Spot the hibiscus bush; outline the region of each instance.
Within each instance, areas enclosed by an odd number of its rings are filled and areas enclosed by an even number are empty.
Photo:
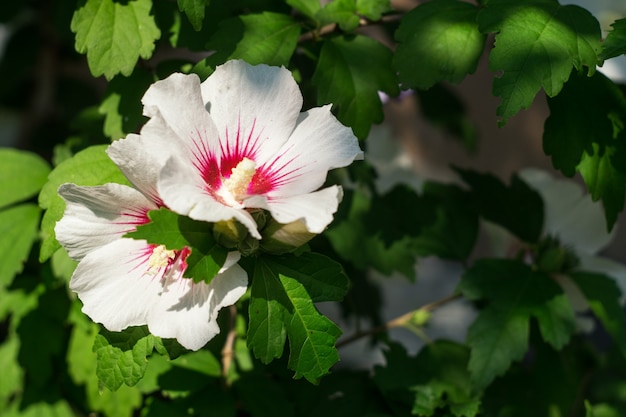
[[[623,307],[626,267],[597,254],[613,240],[624,207],[626,178],[626,88],[597,70],[604,62],[626,53],[626,19],[606,21],[607,32],[587,9],[550,0],[436,0],[416,2],[381,0],[82,0],[78,2],[10,2],[0,6],[4,48],[0,60],[3,146],[0,150],[0,415],[5,416],[253,416],[585,416],[608,417],[626,415],[626,318]],[[482,94],[500,99],[496,112],[502,127],[538,97],[547,99],[549,114],[543,125],[543,149],[555,172],[525,169],[508,178],[455,166],[456,180],[445,182],[415,177],[391,151],[397,143],[377,143],[385,102],[420,99],[422,118],[471,148],[481,144],[454,86],[476,71],[480,58],[488,59],[494,87]],[[381,293],[400,279],[420,286],[419,266],[430,261],[446,266],[434,286],[450,292],[430,291],[426,304],[398,294],[390,302],[410,306],[389,320]],[[439,337],[434,322],[439,311],[456,305],[457,334]]]

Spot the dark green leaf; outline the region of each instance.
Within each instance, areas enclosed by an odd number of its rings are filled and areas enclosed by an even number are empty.
[[[494,222],[504,227],[523,240],[529,242],[535,242],[539,239],[543,226],[543,202],[540,195],[520,179],[517,175],[513,175],[510,186],[507,186],[491,174],[483,174],[468,170],[455,168],[463,180],[472,188],[471,197],[478,213],[487,220]]]
[[[287,3],[305,15],[313,19],[317,13],[321,8],[321,4],[319,0],[286,0]]]
[[[266,257],[257,259],[252,286],[252,290],[249,311],[250,320],[248,334],[248,343],[257,357],[266,363],[282,355],[286,334],[290,345],[289,368],[295,371],[295,378],[304,377],[313,383],[327,373],[329,369],[339,358],[334,345],[341,332],[337,326],[316,310],[312,300],[336,300],[344,295],[347,288],[347,279],[337,264],[325,257],[310,253],[306,253],[298,257],[294,256]]]
[[[88,148],[78,153],[73,157],[59,164],[50,174],[47,182],[42,189],[39,198],[39,206],[46,210],[42,221],[41,228],[43,240],[40,253],[40,261],[46,261],[60,246],[55,237],[54,228],[57,221],[61,219],[65,208],[65,202],[57,193],[58,187],[64,183],[73,183],[86,186],[99,185],[110,182],[129,184],[117,166],[113,163],[105,152],[106,144]]]
[[[50,168],[46,161],[37,155],[33,153],[10,148],[0,148],[0,208],[24,200],[37,194],[46,181]]]
[[[358,35],[350,38],[334,38],[324,42],[322,48],[312,80],[316,88],[318,104],[334,103],[339,121],[353,128],[356,136],[362,139],[366,137],[373,123],[380,123],[383,119],[382,106],[378,92],[383,91],[393,96],[398,93],[397,78],[391,67],[391,52],[383,45],[368,37]]]
[[[289,16],[271,12],[246,15],[222,21],[219,26],[217,32],[212,36],[207,45],[207,49],[217,51],[196,65],[192,70],[203,78],[211,74],[214,68],[230,59],[242,59],[251,64],[263,64],[279,66],[287,66],[296,47],[301,28],[299,24]]]
[[[202,26],[205,15],[206,5],[208,0],[176,0],[180,11],[186,14],[194,29],[194,30],[199,31],[202,29]]]
[[[603,325],[606,330],[612,337],[614,342],[622,353],[626,356],[626,316],[620,301],[621,291],[613,279],[602,274],[587,272],[575,272],[569,274],[570,278],[574,281],[586,298],[592,311]]]
[[[626,18],[625,18],[614,21],[611,25],[612,29],[608,34],[602,45],[602,51],[600,55],[604,60],[621,55],[626,54]]]
[[[529,107],[538,91],[542,88],[550,98],[558,94],[569,77],[573,67],[579,70],[586,66],[591,76],[600,62],[598,57],[601,36],[599,23],[587,10],[573,5],[562,6],[552,0],[532,0],[521,2],[517,0],[489,0],[477,16],[480,29],[483,33],[496,32],[495,47],[490,54],[490,68],[494,71],[502,73],[501,77],[494,79],[493,94],[503,99],[496,113],[502,117],[501,125],[520,110]]]
[[[618,213],[623,211],[626,176],[626,163],[620,154],[625,148],[622,132],[626,118],[626,100],[620,89],[604,75],[597,73],[590,77],[573,74],[559,95],[548,100],[551,113],[545,124],[543,143],[545,153],[551,155],[554,167],[561,170],[565,175],[572,176],[579,169],[594,200],[602,199],[609,230],[616,220]]]
[[[485,43],[485,36],[478,31],[476,17],[478,9],[469,3],[455,0],[440,0],[425,3],[415,8],[404,16],[395,36],[399,43],[394,56],[393,64],[399,75],[399,79],[405,87],[428,89],[438,82],[445,80],[455,83],[460,82],[467,74],[475,71]]]
[[[76,10],[72,19],[71,29],[76,35],[76,50],[81,53],[86,53],[90,70],[94,76],[104,75],[108,80],[119,73],[127,76],[131,74],[139,58],[149,59],[152,55],[155,41],[160,37],[161,33],[150,13],[152,6],[152,0],[132,0],[124,2],[119,2],[112,0],[87,0],[83,6]]]
[[[217,243],[213,236],[212,224],[205,222],[193,220],[185,216],[179,215],[164,208],[148,212],[150,223],[138,226],[135,231],[128,233],[124,236],[136,239],[144,239],[150,243],[164,246],[170,250],[181,250],[186,247],[192,251],[186,260],[187,266],[183,276],[191,278],[196,282],[202,281],[209,283],[217,274],[225,262],[228,251]]]

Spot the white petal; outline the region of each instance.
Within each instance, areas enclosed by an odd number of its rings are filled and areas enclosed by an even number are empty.
[[[276,188],[267,194],[271,197],[289,197],[313,191],[322,186],[330,169],[347,166],[353,161],[363,157],[363,153],[359,147],[358,141],[350,129],[342,125],[331,113],[330,104],[301,114],[296,128],[289,140],[278,152],[278,156],[259,168],[277,172],[278,184]]]
[[[174,73],[167,78],[156,82],[146,92],[142,100],[145,115],[156,120],[151,124],[147,124],[142,130],[141,134],[151,134],[169,142],[181,152],[186,155],[185,159],[206,159],[207,155],[217,155],[219,151],[219,138],[215,125],[206,109],[201,95],[199,78],[194,74],[187,75],[178,73]]]
[[[217,67],[214,73],[203,82],[201,87],[203,99],[219,132],[220,138],[229,144],[225,147],[234,153],[244,150],[247,145],[254,150],[250,156],[259,164],[263,163],[286,142],[294,128],[302,105],[302,96],[296,83],[288,69],[261,65],[253,66],[241,60],[234,60]]]
[[[220,332],[217,322],[218,311],[223,307],[234,304],[245,292],[247,287],[247,274],[240,266],[235,264],[215,277],[210,284],[202,283],[194,284],[192,280],[183,278],[168,280],[161,297],[150,313],[148,320],[148,326],[151,333],[164,338],[176,338],[180,344],[188,349],[197,350],[201,348],[211,339]]]
[[[83,303],[83,312],[89,316],[93,321],[101,323],[110,331],[120,331],[127,327],[146,324],[149,312],[158,301],[162,288],[161,280],[162,274],[152,275],[148,273],[148,265],[147,261],[152,251],[151,246],[144,241],[129,239],[119,239],[86,255],[75,270],[70,282],[70,289],[76,292]]]
[[[144,222],[147,211],[158,208],[140,192],[130,187],[113,183],[92,187],[79,186],[72,184],[64,184],[60,186],[58,192],[66,200],[66,209],[63,217],[55,226],[56,239],[65,247],[72,259],[80,261],[86,254],[119,238],[126,233],[135,229],[137,225]]]
[[[196,220],[212,222],[235,219],[242,223],[254,237],[260,239],[256,224],[251,215],[242,208],[234,208],[223,204],[214,199],[209,193],[204,190],[205,185],[192,167],[183,163],[181,160],[173,158],[167,162],[165,169],[161,173],[158,185],[159,193],[162,197],[164,202],[171,210]]]
[[[600,204],[593,202],[588,194],[583,194],[582,187],[570,180],[556,179],[541,170],[533,169],[524,169],[519,174],[530,186],[539,192],[544,201],[544,234],[549,234],[558,237],[561,243],[569,246],[579,253],[594,254],[609,244],[615,232],[607,233],[603,209]]]
[[[580,265],[579,269],[587,271],[597,272],[605,274],[613,278],[616,282],[622,293],[622,301],[626,299],[626,265],[608,258],[581,254],[579,257],[580,261]]]
[[[165,164],[172,152],[168,150],[164,142],[153,137],[149,134],[142,132],[141,135],[130,134],[124,139],[116,140],[108,147],[107,152],[109,156],[119,167],[124,174],[134,186],[153,201],[158,203],[160,200],[157,190],[157,184],[158,174]],[[169,133],[164,130],[163,135]]]
[[[252,207],[263,208],[269,210],[273,218],[280,223],[286,224],[301,219],[303,220],[309,232],[316,233],[320,233],[333,221],[333,215],[337,210],[338,205],[342,198],[343,194],[341,187],[335,185],[315,192],[290,197],[266,199],[260,196],[254,197],[245,201],[250,203]]]

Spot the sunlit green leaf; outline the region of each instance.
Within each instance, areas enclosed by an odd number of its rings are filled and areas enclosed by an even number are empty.
[[[64,183],[74,183],[78,185],[99,185],[110,182],[129,184],[117,166],[111,160],[105,152],[107,146],[100,145],[88,148],[78,153],[73,157],[58,165],[50,174],[39,196],[39,206],[46,210],[42,222],[41,229],[43,240],[40,253],[40,261],[46,261],[60,246],[55,237],[54,229],[56,222],[62,218],[65,207],[65,201],[57,194],[58,187]]]
[[[316,17],[322,24],[337,23],[342,30],[349,32],[355,30],[359,25],[359,17],[357,14],[357,6],[354,0],[332,0],[324,5],[322,9],[317,12]]]
[[[24,200],[37,194],[46,181],[50,168],[48,164],[40,157],[33,153],[10,148],[0,148],[0,208]]]
[[[86,53],[90,70],[94,76],[104,75],[108,80],[119,73],[127,76],[131,74],[139,58],[147,59],[151,57],[155,47],[154,43],[161,35],[153,17],[150,13],[152,6],[152,0],[132,0],[121,2],[110,0],[87,0],[74,14],[71,25],[71,29],[76,35],[76,50],[81,53]]]
[[[490,67],[493,71],[501,72],[501,76],[494,79],[493,94],[503,99],[496,112],[501,118],[501,125],[520,110],[529,107],[541,87],[550,98],[558,94],[569,77],[573,67],[581,71],[584,65],[592,75],[599,61],[600,43],[601,36],[599,23],[587,10],[573,5],[562,6],[552,0],[531,0],[522,2],[515,0],[489,0],[477,16],[480,29],[483,33],[496,33],[495,46],[490,55]]]
[[[28,257],[31,248],[38,234],[38,229],[41,210],[35,204],[23,204],[0,211],[0,253],[2,253],[2,262],[0,262],[0,286],[6,287],[12,282],[15,275],[23,270],[23,265]]]
[[[282,356],[286,336],[289,340],[290,353],[288,366],[295,372],[295,378],[304,377],[313,383],[327,373],[329,369],[339,358],[334,344],[341,333],[340,329],[327,318],[318,312],[312,302],[336,300],[344,295],[347,288],[347,278],[343,274],[339,265],[324,256],[310,253],[306,253],[298,257],[294,256],[266,257],[257,259],[252,285],[251,301],[249,307],[250,320],[248,334],[248,344],[253,350],[256,357],[267,363],[273,359]]]
[[[607,59],[621,55],[626,54],[626,18],[625,18],[614,21],[611,25],[613,29],[607,34],[606,38],[602,44],[601,58],[606,60]]]
[[[202,29],[203,20],[204,20],[207,2],[209,0],[176,0],[180,11],[184,12],[191,23],[194,29],[194,30],[198,31]]]
[[[393,10],[391,8],[390,0],[357,0],[356,5],[358,13],[364,16],[373,21],[381,19],[383,13]]]
[[[478,9],[469,3],[455,0],[440,0],[425,3],[415,8],[403,17],[395,36],[399,43],[393,59],[394,68],[398,71],[400,80],[405,87],[427,89],[440,81],[460,82],[466,75],[475,71],[485,43],[485,36],[479,32],[476,17]]]

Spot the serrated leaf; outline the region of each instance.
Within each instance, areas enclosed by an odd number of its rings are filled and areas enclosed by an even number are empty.
[[[196,282],[202,281],[209,283],[216,276],[223,265],[228,254],[227,249],[219,245],[214,238],[212,224],[206,222],[193,220],[185,216],[179,215],[165,208],[158,210],[148,211],[149,223],[137,226],[135,231],[127,233],[124,237],[136,239],[143,239],[152,244],[163,245],[170,250],[181,250],[187,247],[191,252],[186,259],[187,267],[182,276],[191,278]]]
[[[23,270],[23,265],[28,257],[31,248],[38,234],[38,229],[41,210],[35,204],[23,204],[0,211],[0,253],[2,253],[2,262],[0,262],[0,287],[8,287],[11,283],[15,275]]]
[[[614,342],[622,353],[626,356],[626,316],[623,308],[620,302],[621,292],[615,281],[611,278],[602,274],[582,271],[568,274],[575,283],[588,301],[590,308],[603,325],[606,330],[612,337]]]
[[[584,65],[591,76],[600,62],[599,58],[601,33],[599,23],[587,10],[573,5],[562,6],[552,0],[531,0],[522,2],[515,0],[490,0],[478,15],[478,23],[483,33],[496,32],[495,46],[489,56],[490,68],[494,71],[502,73],[501,77],[494,79],[493,94],[503,99],[496,112],[501,118],[500,125],[504,125],[508,119],[520,110],[529,107],[541,87],[550,98],[558,94],[569,77],[573,67],[581,71]]]
[[[478,9],[470,3],[453,0],[441,0],[425,3],[415,8],[404,16],[394,36],[399,43],[394,55],[393,64],[398,73],[398,78],[405,88],[427,89],[440,81],[460,82],[466,75],[475,71],[484,47],[486,37],[479,32],[476,17]]]
[[[311,18],[314,18],[316,14],[321,8],[321,2],[318,0],[286,0],[286,3],[293,7],[305,15]]]
[[[119,2],[112,0],[87,0],[84,5],[75,11],[71,24],[71,29],[76,35],[75,49],[82,54],[86,53],[89,67],[94,76],[104,75],[108,80],[120,73],[127,76],[131,74],[139,58],[147,59],[151,57],[155,46],[155,42],[161,34],[150,11],[152,7],[152,0],[130,0],[126,2]]]
[[[619,213],[623,210],[626,178],[626,164],[620,154],[625,149],[624,137],[620,135],[626,122],[626,99],[618,87],[602,74],[597,73],[590,77],[573,74],[559,95],[549,100],[550,114],[545,124],[543,143],[544,151],[551,156],[554,167],[561,170],[565,175],[572,176],[577,170],[581,173],[594,200],[602,199],[604,206],[608,230],[612,227]]]
[[[255,356],[265,363],[282,355],[286,335],[289,340],[290,352],[288,365],[295,373],[295,378],[303,377],[314,383],[329,371],[330,367],[339,359],[335,346],[335,342],[341,334],[340,329],[327,318],[319,313],[313,304],[313,300],[336,300],[347,292],[347,279],[338,264],[323,256],[311,253],[306,253],[298,257],[294,256],[266,257],[257,259],[252,286],[249,315],[248,345],[253,349]]]
[[[349,38],[335,38],[328,40],[323,43],[318,62],[312,80],[317,92],[317,101],[319,105],[333,103],[339,120],[352,128],[356,136],[362,139],[366,137],[373,123],[380,123],[383,119],[382,105],[378,92],[383,91],[392,96],[399,94],[396,76],[391,67],[392,52],[381,44],[370,38],[359,35]]]
[[[528,265],[512,260],[500,259],[486,260],[478,260],[464,275],[457,288],[469,299],[476,300],[482,299],[490,301],[469,329],[467,341],[471,349],[469,368],[476,386],[481,389],[489,385],[495,377],[503,375],[512,362],[520,360],[527,351],[531,316],[536,318],[544,340],[556,348],[562,347],[569,339],[574,330],[574,314],[570,305],[564,298],[561,288],[545,273],[532,270]]]
[[[611,58],[621,55],[626,54],[626,17],[615,21],[611,24],[612,30],[607,34],[606,38],[602,44],[602,50],[600,57],[605,60]]]
[[[472,171],[455,168],[465,183],[471,187],[471,198],[478,214],[487,219],[504,227],[523,240],[529,242],[536,242],[540,237],[543,226],[543,202],[541,196],[516,175],[512,176],[511,185],[507,186],[494,176],[490,174],[483,174]]]
[[[155,344],[155,337],[150,334],[145,326],[129,328],[121,332],[110,332],[103,330],[96,336],[93,349],[97,356],[97,366],[96,373],[100,382],[111,391],[116,391],[122,384],[133,386],[142,379],[148,363],[146,357],[152,354]]]
[[[390,0],[356,0],[356,6],[358,13],[364,16],[373,21],[377,21],[381,19],[383,13],[387,12],[392,10]]]
[[[46,181],[50,168],[47,162],[37,155],[33,153],[10,148],[0,148],[0,209],[14,203],[27,199],[37,194]]]
[[[209,0],[177,0],[178,7],[181,12],[185,13],[187,17],[192,25],[195,31],[200,31],[202,28],[203,20],[204,20],[207,2]]]
[[[99,185],[109,182],[114,182],[129,185],[129,183],[117,166],[113,163],[105,152],[106,144],[91,147],[79,152],[73,157],[59,164],[48,176],[48,181],[43,187],[39,196],[39,206],[46,210],[41,224],[42,244],[39,258],[41,262],[47,260],[60,246],[55,237],[54,228],[57,221],[61,219],[65,208],[65,202],[57,193],[58,187],[64,183],[72,183],[86,186]]]
[[[356,29],[359,25],[360,18],[357,14],[357,8],[354,0],[332,0],[324,5],[322,9],[318,11],[315,17],[318,19],[321,24],[337,23],[343,31],[350,32]]]
[[[264,64],[278,66],[287,66],[295,50],[300,32],[300,25],[289,16],[278,13],[268,12],[257,14],[251,14],[221,21],[216,33],[211,38],[205,48],[217,51],[194,66],[192,71],[198,74],[201,78],[205,78],[212,73],[215,67],[231,59],[241,59],[253,65]]]

